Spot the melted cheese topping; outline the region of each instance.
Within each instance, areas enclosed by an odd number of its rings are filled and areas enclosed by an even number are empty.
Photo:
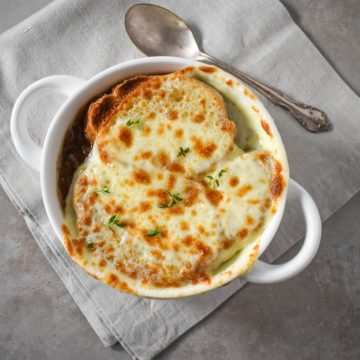
[[[142,294],[142,289],[180,288],[201,283],[211,284],[212,277],[220,271],[225,263],[258,240],[266,224],[276,209],[276,204],[285,184],[284,176],[285,170],[279,161],[278,148],[267,147],[262,134],[258,136],[253,129],[254,125],[247,123],[245,134],[239,137],[246,152],[234,144],[235,125],[227,117],[226,106],[220,94],[194,77],[203,77],[208,83],[211,78],[215,84],[220,80],[206,71],[199,76],[199,68],[157,78],[133,94],[105,125],[97,136],[92,152],[87,160],[75,175],[72,187],[67,199],[64,229],[65,243],[69,253],[84,269],[104,282],[123,291]]]
[[[122,110],[116,113],[111,120],[98,135],[96,141],[99,147],[101,158],[107,162],[119,161],[149,170],[159,167],[168,167],[176,161],[187,174],[195,174],[205,170],[211,165],[223,158],[232,149],[235,129],[234,123],[227,118],[225,105],[220,95],[207,85],[197,80],[183,76],[165,76],[152,79],[123,104]],[[185,157],[179,155],[180,148],[191,149]]]

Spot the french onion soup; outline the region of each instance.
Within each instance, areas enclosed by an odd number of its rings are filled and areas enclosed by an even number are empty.
[[[230,75],[214,67],[201,66],[186,68],[167,75],[137,76],[123,81],[85,107],[66,133],[59,163],[58,182],[59,196],[64,208],[63,236],[67,251],[74,261],[95,278],[121,291],[139,295],[160,297],[163,289],[188,287],[203,283],[211,284],[215,275],[222,271],[249,246],[253,249],[236,275],[243,275],[255,261],[262,232],[277,209],[278,200],[288,182],[288,166],[282,143],[276,139],[270,126],[261,115],[265,110],[254,94]]]

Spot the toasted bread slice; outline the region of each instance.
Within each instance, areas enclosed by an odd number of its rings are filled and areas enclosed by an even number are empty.
[[[113,88],[111,94],[105,94],[95,101],[90,105],[86,115],[86,123],[85,132],[86,136],[92,144],[97,134],[103,125],[112,113],[130,93],[143,83],[150,77],[146,76],[140,75],[129,79],[122,82]]]
[[[105,162],[118,161],[151,171],[157,168],[165,168],[190,175],[203,171],[230,152],[234,144],[235,125],[227,116],[226,106],[220,94],[211,87],[200,81],[180,73],[175,73],[168,75],[151,77],[142,82],[118,103],[117,107],[111,111],[109,116],[101,117],[101,128],[96,138],[101,160]],[[98,101],[107,101],[104,99]]]

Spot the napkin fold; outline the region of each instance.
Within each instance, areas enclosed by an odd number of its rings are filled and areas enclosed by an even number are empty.
[[[46,257],[103,343],[109,347],[119,341],[134,359],[149,360],[210,313],[244,285],[244,281],[236,280],[227,286],[198,297],[176,300],[150,300],[123,294],[92,279],[74,264],[55,235],[46,216],[41,197],[39,175],[24,164],[12,145],[9,125],[10,115],[15,99],[26,86],[43,77],[55,74],[67,74],[89,79],[100,71],[123,61],[143,56],[131,43],[126,34],[123,23],[126,10],[137,1],[125,1],[57,0],[36,14],[0,36],[0,183],[25,220],[35,239]],[[207,52],[280,89],[297,99],[325,110],[334,126],[332,131],[320,134],[312,134],[305,131],[285,112],[263,99],[275,120],[287,149],[292,177],[307,189],[318,204],[323,221],[352,197],[360,189],[360,129],[359,125],[360,99],[341,79],[292,20],[286,10],[278,0],[202,0],[196,1],[184,0],[180,1],[152,1],[172,10],[187,21],[201,37],[202,46]],[[271,262],[292,246],[305,233],[297,206],[289,200],[281,228],[264,257]],[[30,116],[29,125],[33,138],[41,144],[52,116],[63,100],[60,96],[41,101]]]

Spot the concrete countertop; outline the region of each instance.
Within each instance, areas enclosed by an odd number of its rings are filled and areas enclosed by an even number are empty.
[[[306,271],[290,281],[274,285],[248,285],[225,303],[215,312],[182,337],[160,355],[157,359],[215,359],[360,359],[360,283],[359,279],[360,261],[360,192],[325,223],[321,247],[316,258]],[[44,257],[22,219],[0,188],[0,227],[1,237],[0,260],[0,360],[29,359],[33,360],[54,359],[96,360],[101,359],[130,359],[129,355],[119,346],[104,348],[61,282]],[[282,0],[294,20],[313,41],[323,54],[355,92],[360,93],[360,0],[322,0]],[[0,0],[0,33],[6,30],[50,2],[49,0]]]

